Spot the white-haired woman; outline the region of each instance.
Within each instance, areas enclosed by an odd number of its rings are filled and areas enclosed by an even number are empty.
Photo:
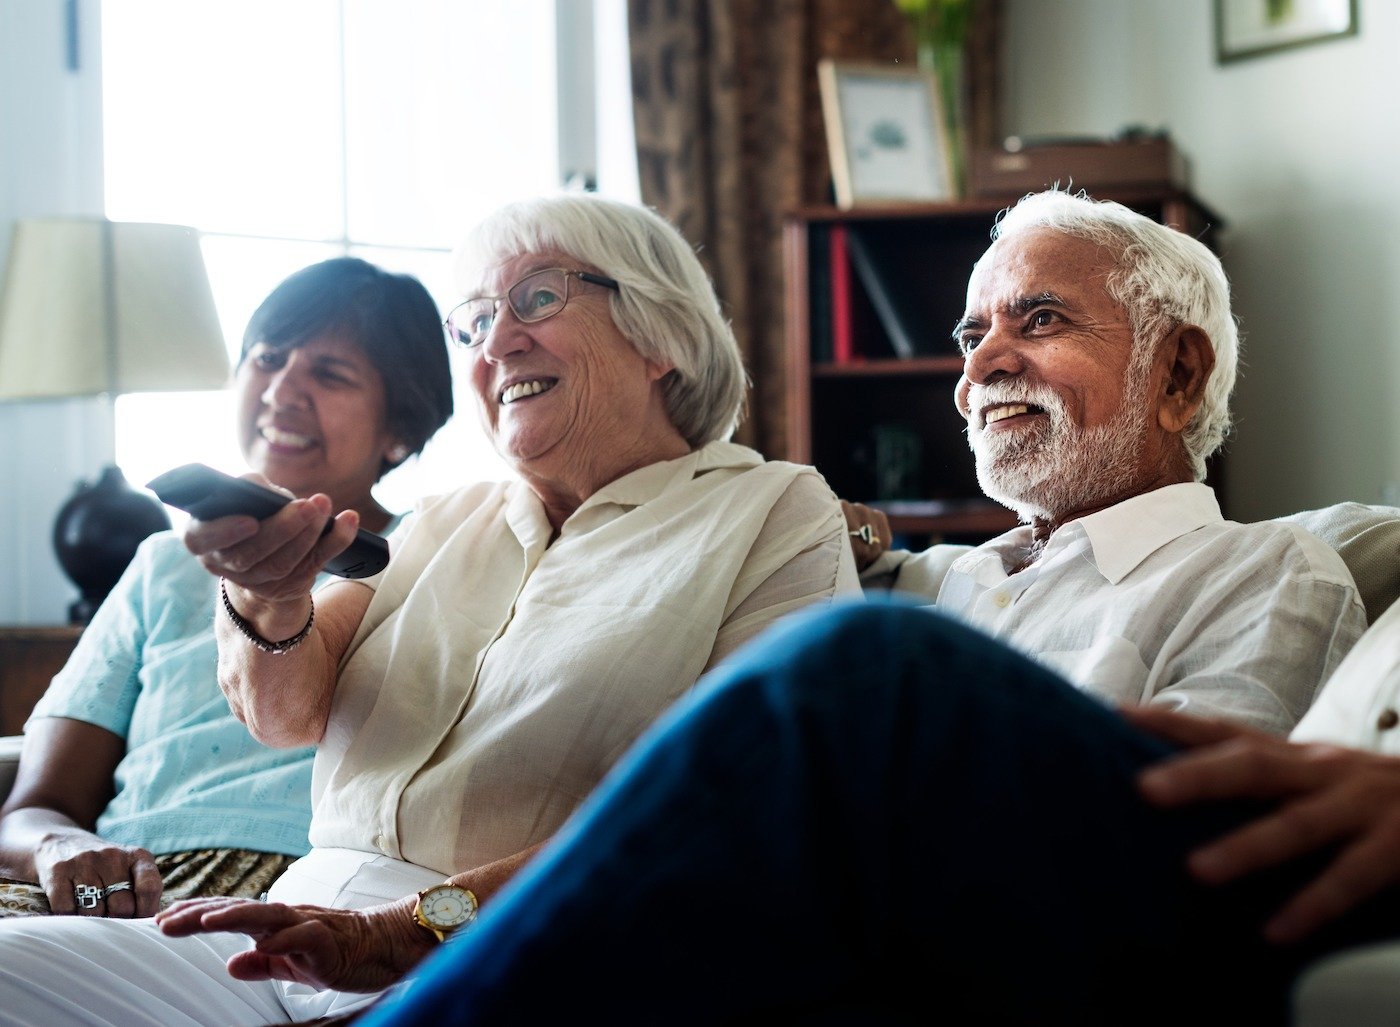
[[[0,928],[0,989],[25,992],[23,1016],[51,1024],[76,1007],[83,1023],[129,1023],[130,1005],[159,1009],[158,1022],[276,1022],[352,1011],[368,997],[292,984],[342,967],[347,988],[377,990],[396,980],[487,898],[550,836],[643,729],[711,666],[786,612],[858,589],[840,506],[818,474],[724,441],[740,416],[745,380],[735,341],[695,254],[674,229],[648,210],[596,198],[571,195],[508,206],[478,227],[462,254],[467,300],[450,313],[447,327],[470,351],[471,377],[483,426],[521,480],[472,486],[420,505],[408,526],[393,536],[389,569],[368,582],[339,582],[309,596],[316,570],[354,536],[354,513],[331,514],[323,496],[297,501],[262,523],[236,516],[191,526],[186,542],[221,581],[220,679],[232,706],[259,739],[274,745],[317,744],[311,852],[280,878],[267,903],[221,900],[177,906],[159,920],[31,928],[50,942]],[[52,954],[56,948],[82,951],[83,974]]]

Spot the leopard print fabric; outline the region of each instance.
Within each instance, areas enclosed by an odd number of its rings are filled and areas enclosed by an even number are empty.
[[[294,860],[292,856],[235,849],[203,849],[160,855],[155,858],[164,883],[162,908],[182,899],[221,896],[259,898]],[[47,897],[37,884],[0,878],[0,918],[51,914]]]

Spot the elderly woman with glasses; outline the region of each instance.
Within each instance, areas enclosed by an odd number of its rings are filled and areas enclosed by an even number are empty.
[[[819,474],[725,441],[740,417],[745,382],[737,346],[701,265],[680,235],[651,211],[593,197],[569,196],[512,204],[480,224],[463,251],[461,269],[469,298],[451,312],[446,327],[464,347],[481,423],[519,480],[470,486],[424,503],[391,539],[391,561],[376,578],[309,590],[318,568],[349,543],[359,523],[353,511],[334,516],[322,495],[292,502],[263,523],[236,516],[192,525],[185,538],[224,589],[218,628],[221,684],[235,713],[267,744],[314,744],[312,851],[278,880],[265,903],[233,899],[178,904],[152,921],[79,923],[67,933],[21,934],[0,927],[0,990],[28,1021],[102,1023],[129,1023],[133,1008],[151,1009],[153,1022],[277,1022],[353,1012],[461,926],[558,828],[640,733],[708,669],[788,611],[858,590],[841,509]],[[54,950],[81,951],[82,973]]]

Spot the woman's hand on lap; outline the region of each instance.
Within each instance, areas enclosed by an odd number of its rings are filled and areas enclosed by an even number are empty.
[[[39,880],[54,913],[117,918],[149,917],[158,912],[163,883],[152,854],[144,848],[119,845],[91,835],[79,837],[57,835],[42,842],[34,854]],[[96,898],[95,904],[79,904],[75,890],[79,887],[105,889],[123,883],[131,885]]]
[[[239,980],[286,980],[324,989],[360,992],[377,991],[394,984],[437,945],[430,935],[413,921],[414,895],[403,900],[364,910],[339,910],[307,905],[287,905],[232,898],[182,901],[157,915],[156,922],[167,935],[182,936],[219,931],[244,933],[254,940],[254,948],[234,955],[227,964],[230,975]]]

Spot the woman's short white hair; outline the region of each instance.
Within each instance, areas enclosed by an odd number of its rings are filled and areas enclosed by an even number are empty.
[[[661,383],[669,419],[693,449],[731,435],[740,419],[747,382],[738,346],[710,280],[691,247],[674,227],[650,209],[589,194],[573,193],[519,201],[500,208],[476,226],[458,253],[458,280],[469,290],[474,290],[485,268],[524,253],[557,252],[617,280],[620,289],[609,296],[615,326],[645,359],[674,367]]]
[[[1028,195],[1001,216],[992,232],[997,240],[1032,229],[1046,228],[1107,246],[1118,254],[1117,268],[1107,277],[1106,290],[1128,313],[1139,358],[1148,359],[1160,339],[1180,325],[1195,325],[1207,335],[1214,349],[1215,363],[1200,406],[1182,438],[1197,481],[1205,477],[1205,460],[1221,446],[1231,426],[1229,402],[1237,374],[1239,343],[1237,325],[1230,308],[1229,284],[1219,259],[1201,242],[1112,201],[1095,201],[1084,195],[1052,190]]]

